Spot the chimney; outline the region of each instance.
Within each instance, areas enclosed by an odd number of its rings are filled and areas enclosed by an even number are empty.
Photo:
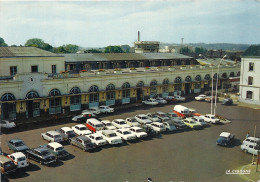
[[[140,31],[138,31],[138,41],[140,41]]]

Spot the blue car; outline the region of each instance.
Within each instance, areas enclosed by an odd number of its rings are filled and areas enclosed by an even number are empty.
[[[227,132],[222,132],[217,140],[216,144],[218,145],[225,146],[229,146],[234,140],[234,135],[231,134]]]
[[[18,138],[13,138],[15,139],[10,139],[12,140],[7,141],[7,145],[8,149],[13,150],[15,152],[21,152],[25,153],[28,149],[29,151],[29,147],[24,144],[26,143],[22,142],[24,141]]]

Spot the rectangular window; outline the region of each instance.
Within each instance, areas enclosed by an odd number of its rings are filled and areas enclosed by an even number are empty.
[[[248,85],[253,85],[253,77],[249,76],[248,79]]]
[[[248,99],[252,99],[253,97],[253,92],[251,91],[247,91],[246,98]]]
[[[254,71],[254,63],[250,62],[249,65],[249,71]]]
[[[52,73],[56,73],[56,65],[52,65]]]
[[[13,76],[16,74],[17,74],[17,66],[11,66],[10,69],[10,75]]]
[[[37,65],[35,66],[31,66],[31,72],[38,72],[38,66]]]

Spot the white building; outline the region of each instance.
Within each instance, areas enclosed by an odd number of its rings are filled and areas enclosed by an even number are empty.
[[[247,103],[260,105],[260,54],[260,45],[255,45],[249,47],[242,56],[241,62],[241,66],[240,87],[240,96],[239,100],[242,102],[246,102]]]

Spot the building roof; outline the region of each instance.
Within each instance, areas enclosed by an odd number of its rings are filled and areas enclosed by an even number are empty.
[[[63,56],[50,52],[34,47],[0,47],[0,58],[15,57],[61,57]]]
[[[88,62],[94,61],[92,62],[101,61],[122,61],[120,60],[128,61],[147,60],[157,60],[180,59],[189,59],[193,58],[185,55],[174,53],[93,53],[86,53],[84,54],[60,54],[65,57],[65,62],[83,62],[90,61]]]
[[[260,57],[260,45],[251,45],[242,55],[241,57]]]

